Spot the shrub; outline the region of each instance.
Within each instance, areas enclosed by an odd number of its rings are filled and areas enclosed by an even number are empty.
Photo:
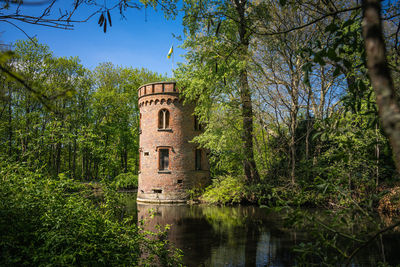
[[[123,207],[118,200],[118,195],[114,190],[105,187],[104,196],[100,202],[98,198],[87,198],[92,193],[90,189],[81,184],[62,176],[58,180],[50,179],[35,171],[31,171],[27,167],[15,164],[8,164],[0,160],[0,266],[18,265],[47,266],[53,265],[58,266],[74,265],[93,266],[128,266],[146,264],[145,260],[151,255],[166,265],[179,264],[179,257],[168,257],[175,252],[169,251],[165,240],[148,240],[131,216],[124,219]]]
[[[206,189],[204,193],[201,198],[201,200],[210,203],[229,204],[240,203],[243,199],[246,194],[245,187],[244,178],[240,176],[236,177],[230,176],[229,175],[213,179],[212,184],[208,187]]]
[[[126,173],[122,173],[115,177],[113,184],[117,189],[133,189],[138,187],[138,175],[136,175],[130,172]]]

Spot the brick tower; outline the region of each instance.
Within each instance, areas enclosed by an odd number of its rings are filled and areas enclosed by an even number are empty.
[[[161,203],[186,202],[188,195],[188,190],[194,187],[200,187],[208,183],[210,177],[209,166],[205,151],[198,148],[196,144],[189,141],[201,132],[201,126],[193,114],[194,106],[189,104],[184,105],[175,82],[158,82],[141,86],[138,90],[138,98],[140,114],[139,161],[139,180],[137,202],[154,202]]]

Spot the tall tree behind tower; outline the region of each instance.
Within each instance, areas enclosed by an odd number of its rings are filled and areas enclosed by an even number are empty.
[[[244,0],[236,0],[232,1],[185,1],[184,7],[185,13],[184,21],[186,40],[183,46],[189,50],[186,57],[188,63],[180,66],[176,76],[185,89],[184,93],[188,99],[197,101],[199,107],[197,111],[204,120],[208,111],[212,104],[219,100],[238,101],[241,109],[242,122],[241,135],[243,151],[243,167],[247,183],[251,183],[260,180],[254,157],[253,148],[253,118],[252,95],[248,79],[248,65],[252,35],[251,31],[253,10],[251,2]]]

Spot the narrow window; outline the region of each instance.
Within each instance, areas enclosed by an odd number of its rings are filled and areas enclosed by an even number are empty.
[[[169,149],[159,149],[159,170],[168,170],[169,164]]]
[[[141,169],[141,151],[139,148],[139,152],[138,165],[138,170],[140,173]]]
[[[194,115],[194,130],[199,131],[201,131],[202,130],[201,125],[196,115]]]
[[[164,109],[161,109],[159,113],[158,128],[161,129],[168,129],[169,127],[169,119],[170,115],[168,110]]]
[[[196,149],[195,152],[195,170],[201,170],[202,168],[201,169],[202,154],[202,150],[200,149]]]
[[[139,117],[139,133],[140,135],[142,131],[141,130],[141,125],[142,115],[140,112]]]

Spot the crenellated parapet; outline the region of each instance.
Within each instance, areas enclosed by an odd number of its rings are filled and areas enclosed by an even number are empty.
[[[179,97],[179,91],[176,86],[176,82],[155,82],[157,83],[152,83],[144,85],[138,88],[138,94],[139,108],[149,105],[168,105],[183,101]]]
[[[142,86],[138,88],[138,96],[139,102],[142,97],[146,96],[155,95],[173,95],[177,96],[179,95],[179,91],[174,81],[170,81],[172,82],[159,82],[142,85]]]

